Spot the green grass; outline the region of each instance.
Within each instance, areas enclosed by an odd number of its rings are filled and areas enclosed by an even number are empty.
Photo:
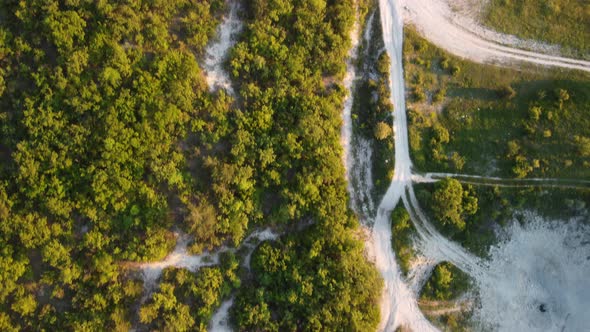
[[[452,56],[430,44],[418,35],[412,28],[407,28],[404,49],[406,82],[410,91],[408,103],[410,124],[409,129],[411,152],[417,169],[421,171],[454,171],[466,173],[496,175],[508,177],[524,176],[535,177],[590,178],[590,157],[581,155],[581,147],[575,136],[590,138],[590,75],[580,72],[525,66],[518,70],[496,66],[475,64]],[[449,142],[432,142],[437,125],[448,131]],[[534,106],[542,108],[538,119],[532,118],[530,109]],[[520,148],[515,153],[509,153],[508,144],[513,141]],[[560,101],[560,90],[566,91],[569,99]]]
[[[491,0],[486,9],[484,23],[499,31],[525,38],[544,41],[553,44],[561,45],[566,53],[588,57],[590,50],[590,2],[583,0]]]

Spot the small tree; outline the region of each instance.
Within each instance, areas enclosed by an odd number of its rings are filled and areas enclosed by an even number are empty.
[[[510,158],[511,158],[517,155],[520,151],[520,147],[517,140],[513,140],[507,143],[507,157]]]
[[[552,137],[552,133],[550,129],[546,129],[545,131],[544,129],[543,136],[544,138],[548,138]]]
[[[537,121],[539,120],[542,113],[542,111],[541,107],[537,106],[532,106],[534,107],[529,108],[529,116],[531,120]]]
[[[498,92],[499,96],[503,98],[509,99],[513,99],[516,95],[516,92],[511,86],[507,85],[505,86],[503,86]]]
[[[515,164],[513,168],[512,167],[513,172],[518,178],[522,178],[526,177],[529,173],[533,171],[533,168],[529,163],[526,157],[521,155],[517,155],[514,160]]]
[[[577,136],[577,134],[574,138],[576,144],[579,152],[583,157],[590,157],[590,138],[589,138],[582,136]]]
[[[446,178],[436,183],[433,197],[433,204],[435,217],[444,225],[449,225],[459,230],[464,230],[466,225],[464,219],[465,215],[472,215],[476,213],[478,209],[478,200],[471,192],[471,190],[464,190],[460,182],[451,178]]]
[[[462,218],[462,211],[463,189],[461,185],[456,179],[446,178],[437,183],[435,187],[436,188],[433,195],[434,216],[444,225],[452,225],[461,230],[465,228],[465,223]]]
[[[570,96],[567,90],[561,89],[560,88],[557,92],[558,97],[559,109],[562,110],[563,108],[564,103],[570,99]]]
[[[389,56],[386,52],[382,52],[380,56],[379,57],[377,64],[377,70],[380,74],[385,75],[389,75],[390,67],[390,60]]]
[[[389,125],[384,122],[378,122],[376,126],[374,132],[375,137],[379,140],[384,140],[392,136],[393,132],[393,131],[390,125]]]
[[[452,274],[445,264],[439,264],[435,269],[434,273],[435,295],[438,300],[448,300],[451,294],[450,289],[450,285],[453,280]]]

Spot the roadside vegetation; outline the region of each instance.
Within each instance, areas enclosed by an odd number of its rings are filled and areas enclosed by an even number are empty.
[[[505,33],[516,35],[522,38],[544,41],[553,44],[561,45],[566,54],[577,56],[590,57],[590,3],[582,0],[550,0],[546,1],[530,0],[490,0],[484,13],[484,22],[492,28]]]
[[[485,257],[491,245],[495,244],[497,232],[514,220],[522,221],[522,212],[531,211],[550,220],[567,220],[574,217],[586,217],[590,216],[587,208],[590,204],[590,189],[585,189],[524,187],[520,188],[507,188],[496,186],[482,186],[461,184],[452,179],[447,179],[434,184],[424,184],[416,185],[416,195],[423,209],[440,232],[478,256]],[[445,204],[446,200],[457,203]],[[581,223],[589,222],[582,218]]]
[[[228,296],[232,291],[240,286],[240,281],[238,273],[239,267],[239,262],[233,254],[228,253],[221,256],[221,264],[217,267],[207,267],[200,269],[196,274],[187,270],[171,267],[164,270],[160,282],[159,289],[154,292],[145,304],[140,307],[139,314],[139,321],[144,324],[148,324],[149,330],[178,331],[186,331],[193,330],[202,331],[206,330],[214,310],[218,307],[222,299]]]
[[[456,299],[468,290],[469,282],[467,275],[449,263],[441,263],[436,266],[431,276],[422,290],[420,299],[424,300],[447,301]]]
[[[401,203],[391,212],[392,236],[392,246],[398,260],[400,268],[404,275],[407,275],[410,269],[412,263],[416,257],[416,250],[414,247],[414,243],[413,239],[416,235],[415,229],[409,214]]]
[[[422,38],[411,27],[406,29],[404,49],[405,73],[409,91],[409,135],[412,158],[418,171],[431,172],[452,172],[468,174],[500,176],[508,178],[545,177],[588,179],[590,175],[590,161],[585,154],[590,125],[587,121],[590,108],[590,84],[586,73],[526,67],[519,71],[507,68],[476,64],[456,58],[433,46]],[[416,185],[418,199],[444,234],[480,256],[485,256],[488,248],[495,241],[494,229],[513,219],[517,210],[530,209],[551,217],[563,217],[581,212],[589,202],[588,190],[513,188],[461,185],[456,180],[446,179],[432,185]]]
[[[393,106],[390,98],[391,94],[389,84],[390,60],[384,48],[379,9],[376,7],[372,26],[365,29],[371,29],[371,37],[359,51],[358,70],[359,78],[356,82],[355,96],[352,111],[354,134],[370,142],[373,152],[372,168],[373,182],[375,184],[374,195],[375,200],[379,200],[389,185],[393,176],[395,161],[394,143],[392,126],[393,120]]]
[[[290,225],[295,231],[308,226],[308,230],[262,248],[251,257],[258,276],[245,281],[236,299],[235,313],[252,312],[251,316],[235,314],[238,327],[246,330],[279,329],[372,330],[378,322],[377,302],[381,286],[377,272],[365,261],[361,243],[352,236],[358,222],[347,209],[347,196],[339,142],[341,108],[345,92],[340,83],[350,42],[348,35],[354,19],[353,2],[249,1],[244,13],[247,26],[239,44],[234,48],[228,66],[239,92],[235,100],[222,91],[210,93],[198,63],[224,11],[224,1],[44,1],[1,2],[0,7],[0,271],[0,331],[33,330],[129,331],[136,322],[140,330],[204,330],[212,312],[231,291],[239,286],[237,258],[228,258],[219,266],[204,269],[194,274],[178,268],[164,271],[160,286],[136,312],[144,288],[126,263],[160,260],[174,248],[173,228],[180,228],[195,237],[190,250],[196,252],[239,244],[253,228],[271,224]]]
[[[473,305],[469,300],[460,298],[469,290],[470,284],[469,276],[458,269],[451,264],[445,262],[437,265],[422,291],[418,303],[422,311],[429,319],[433,323],[444,331],[454,332],[471,331],[469,319],[472,313]]]
[[[584,73],[523,66],[519,71],[512,69],[488,65],[479,65],[456,58],[433,46],[423,39],[410,26],[407,30],[404,48],[406,81],[410,91],[408,107],[410,149],[417,169],[423,171],[444,171],[508,177],[539,177],[590,178],[590,155],[588,146],[590,134],[590,77]]]
[[[437,265],[421,291],[418,303],[421,310],[430,321],[444,331],[454,332],[471,331],[469,320],[473,311],[473,303],[465,295],[469,291],[471,286],[469,276],[448,262],[444,262]]]

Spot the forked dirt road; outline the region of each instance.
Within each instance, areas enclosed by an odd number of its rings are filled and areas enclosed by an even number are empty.
[[[380,204],[373,224],[372,245],[377,269],[381,272],[385,285],[381,303],[381,322],[378,330],[390,332],[402,325],[416,331],[428,331],[437,330],[424,316],[417,305],[416,292],[402,277],[391,244],[391,228],[389,215],[401,199],[404,203],[422,240],[426,242],[437,259],[450,261],[471,275],[482,275],[481,262],[459,246],[442,237],[428,221],[422,212],[414,195],[412,184],[415,179],[420,179],[420,175],[412,173],[412,163],[409,152],[405,97],[405,88],[402,61],[404,18],[407,23],[414,24],[424,37],[436,45],[458,56],[480,63],[496,63],[507,66],[516,66],[524,62],[545,66],[553,66],[590,72],[590,62],[523,50],[503,45],[498,39],[487,40],[484,33],[474,33],[475,27],[470,29],[457,23],[463,20],[451,19],[454,15],[445,0],[379,0],[383,36],[385,48],[391,59],[390,84],[394,108],[395,174],[388,190]],[[514,39],[509,43],[507,38],[506,45],[514,45]]]

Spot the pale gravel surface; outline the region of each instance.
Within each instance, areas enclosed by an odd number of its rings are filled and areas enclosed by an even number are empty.
[[[587,226],[583,226],[576,220],[550,222],[528,212],[524,217],[527,222],[523,227],[516,220],[505,233],[505,241],[495,246],[490,253],[491,259],[487,263],[485,275],[474,279],[479,290],[480,306],[475,312],[475,320],[481,322],[484,326],[500,331],[590,331],[590,316],[587,311],[590,306],[590,289],[588,279],[590,275],[590,231]]]
[[[373,217],[375,210],[373,195],[373,189],[372,158],[373,152],[371,142],[361,137],[357,136],[353,138],[353,143],[351,147],[351,156],[354,167],[349,170],[349,179],[348,177],[351,207],[356,213],[362,223],[367,223]]]

